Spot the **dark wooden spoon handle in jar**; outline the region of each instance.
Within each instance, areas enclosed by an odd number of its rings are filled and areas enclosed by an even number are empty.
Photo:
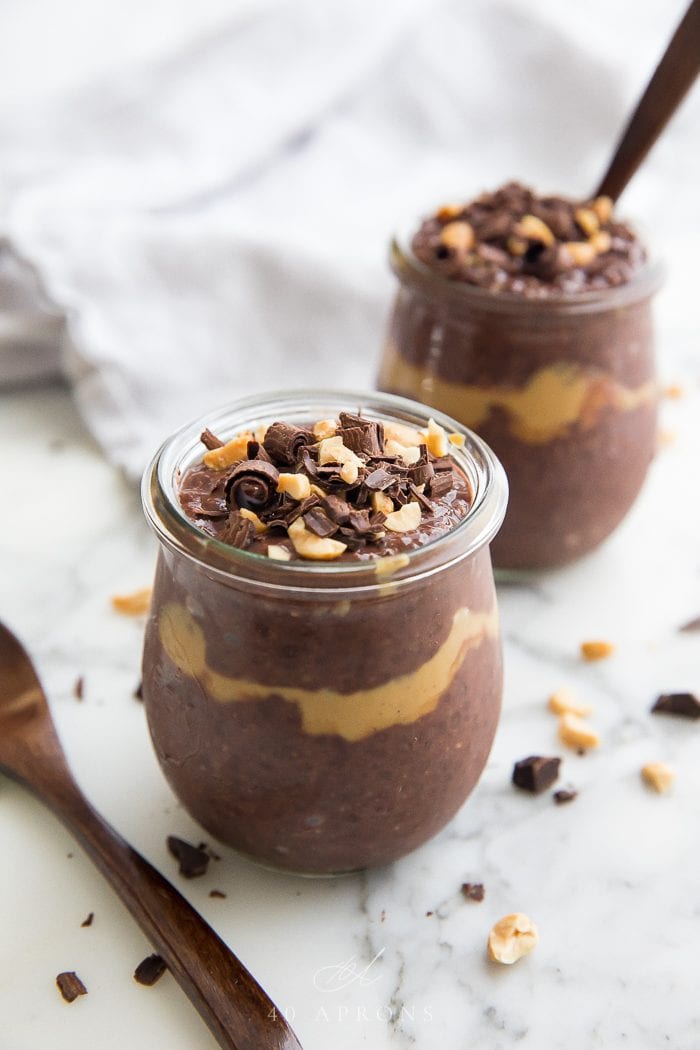
[[[609,166],[596,191],[594,196],[606,195],[614,200],[618,199],[689,90],[700,71],[700,0],[692,0],[651,79],[622,136]]]

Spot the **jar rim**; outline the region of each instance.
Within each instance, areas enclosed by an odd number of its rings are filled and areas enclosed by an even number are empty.
[[[544,297],[527,297],[508,291],[494,292],[462,281],[453,281],[431,269],[417,258],[411,249],[411,238],[418,228],[415,222],[403,224],[390,240],[389,259],[391,268],[400,280],[405,280],[441,298],[491,312],[517,313],[537,309],[541,316],[602,311],[638,302],[653,295],[662,285],[666,271],[664,264],[657,259],[647,259],[643,266],[625,283],[617,286]]]
[[[159,448],[143,475],[141,492],[145,517],[161,543],[200,565],[217,577],[269,590],[359,592],[418,581],[459,562],[490,542],[503,521],[507,500],[508,485],[503,467],[486,442],[450,416],[406,398],[376,392],[303,389],[250,396],[227,404],[192,421],[173,433]],[[395,571],[388,573],[377,567],[390,558],[344,563],[312,562],[296,559],[285,562],[235,548],[201,531],[185,514],[177,497],[178,477],[201,456],[200,433],[206,428],[225,435],[279,419],[306,421],[317,412],[320,419],[347,409],[348,405],[360,407],[369,417],[404,423],[415,427],[426,426],[430,417],[447,430],[464,436],[464,447],[450,450],[470,481],[475,497],[466,515],[451,530],[398,558]]]

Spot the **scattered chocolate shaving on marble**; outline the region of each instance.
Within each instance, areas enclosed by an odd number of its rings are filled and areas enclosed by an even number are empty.
[[[426,917],[430,917],[434,915],[434,911],[430,910],[425,912]]]
[[[202,433],[200,436],[201,443],[204,444],[207,450],[211,451],[224,446],[224,442],[220,439],[207,428]]]
[[[90,912],[80,925],[82,929],[83,928],[89,927],[92,925],[94,918],[94,912]]]
[[[273,462],[278,462],[287,466],[295,465],[304,446],[316,443],[317,440],[313,432],[295,425],[283,422],[274,422],[267,429],[263,443],[264,448]]]
[[[217,889],[214,889],[209,892],[209,898],[224,899],[227,897],[227,894]]]
[[[63,998],[67,1003],[72,1003],[80,996],[87,994],[87,989],[82,981],[75,972],[62,972],[57,975],[56,979],[56,983]]]
[[[484,884],[476,883],[464,882],[461,887],[461,893],[465,898],[476,902],[480,902],[484,900],[485,894]]]
[[[143,683],[141,680],[138,684],[133,693],[133,698],[139,701],[143,701]]]
[[[179,873],[187,878],[199,877],[206,873],[210,859],[209,854],[203,849],[195,846],[175,836],[167,836],[167,845],[169,852],[175,857],[179,864]]]
[[[74,695],[77,700],[82,700],[84,696],[84,676],[79,676],[76,681],[74,685]]]
[[[268,505],[276,495],[276,489],[279,478],[279,471],[274,464],[265,460],[246,460],[236,465],[230,475],[226,484],[226,499],[230,509],[246,509],[256,512]]]
[[[561,789],[553,792],[553,797],[555,804],[560,805],[570,802],[576,799],[578,795],[577,791],[570,789]]]
[[[140,984],[146,986],[153,986],[162,976],[166,972],[167,967],[165,962],[159,954],[152,954],[141,961],[136,968],[133,976],[135,981]]]
[[[526,791],[537,794],[541,793],[554,783],[558,777],[561,759],[556,757],[530,756],[515,763],[512,776],[512,782],[518,787]]]
[[[700,632],[700,615],[679,627],[678,630],[683,633]]]
[[[652,713],[673,715],[692,720],[700,719],[700,699],[695,695],[688,692],[680,692],[678,693],[662,694],[656,700],[651,709]]]

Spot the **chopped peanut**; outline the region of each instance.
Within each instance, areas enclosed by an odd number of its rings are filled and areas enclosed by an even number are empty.
[[[515,227],[515,232],[516,236],[528,240],[536,241],[548,246],[554,243],[555,238],[551,230],[542,220],[531,214],[526,214]]]
[[[536,926],[529,917],[522,913],[513,913],[499,920],[492,929],[488,941],[488,949],[490,958],[494,961],[509,965],[514,963],[534,949],[538,942],[538,931]]]
[[[604,641],[586,641],[582,642],[580,648],[583,659],[589,662],[599,661],[607,658],[613,654],[615,650],[615,646],[611,643]]]
[[[563,743],[572,748],[588,750],[598,747],[600,743],[600,739],[597,733],[582,719],[570,712],[562,714],[559,721],[559,736]]]
[[[206,452],[203,457],[204,464],[213,469],[222,470],[247,458],[247,446],[249,441],[256,440],[252,432],[248,431],[237,435],[231,440],[219,448],[213,449]]]
[[[576,241],[563,243],[561,250],[566,253],[574,266],[579,267],[583,267],[589,265],[596,258],[596,249],[590,242]]]
[[[473,229],[469,223],[462,221],[455,221],[447,224],[441,231],[440,238],[443,244],[452,249],[459,252],[467,252],[472,248],[475,239]]]
[[[600,223],[606,223],[611,219],[613,211],[613,202],[611,198],[607,196],[601,196],[592,201],[591,205],[591,209],[597,216]]]
[[[411,531],[419,527],[421,520],[421,510],[420,505],[416,502],[409,502],[398,510],[386,516],[385,527],[391,531],[401,533]]]
[[[610,233],[606,231],[599,231],[590,237],[589,242],[593,247],[597,254],[603,254],[609,251],[611,247],[612,241]]]
[[[461,448],[465,447],[465,442],[466,440],[463,434],[453,432],[448,434],[448,441],[454,446]]]
[[[555,714],[560,715],[570,713],[580,717],[586,717],[592,713],[592,706],[577,702],[572,692],[564,688],[558,690],[549,697],[548,704],[549,709]]]
[[[420,449],[417,445],[406,446],[393,439],[390,439],[385,442],[384,450],[387,455],[395,455],[400,457],[406,465],[411,465],[417,462],[420,457]]]
[[[148,612],[150,607],[152,591],[152,588],[146,587],[126,595],[116,595],[112,597],[112,605],[115,611],[125,615],[140,615]]]
[[[446,222],[456,218],[461,214],[464,208],[463,204],[449,203],[441,206],[436,212],[436,218],[442,222]]]
[[[448,451],[448,444],[446,432],[442,426],[436,423],[432,417],[429,420],[427,430],[423,432],[425,436],[425,443],[432,454],[437,457],[441,457],[447,455]]]
[[[379,491],[372,492],[371,499],[372,507],[375,512],[382,513],[386,515],[394,512],[394,507],[393,500],[386,493]]]
[[[300,501],[308,498],[311,494],[311,484],[307,475],[302,473],[280,473],[277,484],[277,491],[280,493],[285,493],[295,500]]]
[[[267,531],[267,527],[254,512],[246,508],[241,508],[239,511],[240,515],[253,523],[257,535]]]
[[[341,468],[339,472],[342,479],[347,484],[354,484],[357,480],[360,468],[364,463],[351,449],[344,445],[340,435],[321,440],[319,447],[319,465],[325,465],[331,463],[339,463]]]
[[[271,560],[286,561],[291,561],[291,554],[288,549],[280,545],[270,545],[267,549],[267,555]]]
[[[409,447],[413,446],[418,447],[423,443],[423,439],[418,430],[404,424],[393,422],[384,422],[384,435],[386,441],[393,440],[404,446]]]
[[[337,429],[336,421],[332,419],[324,419],[326,420],[321,420],[314,424],[313,429],[313,433],[317,439],[322,440],[336,435]]]
[[[328,537],[322,538],[307,529],[302,517],[298,517],[288,528],[288,534],[297,553],[302,557],[312,560],[328,561],[336,559],[347,549],[347,545]]]
[[[651,788],[658,793],[665,793],[669,791],[673,784],[675,778],[675,774],[665,762],[658,761],[646,764],[641,770],[641,776],[645,783]]]
[[[598,232],[600,221],[598,216],[593,209],[585,208],[580,208],[575,211],[574,217],[577,224],[586,236],[590,238]]]

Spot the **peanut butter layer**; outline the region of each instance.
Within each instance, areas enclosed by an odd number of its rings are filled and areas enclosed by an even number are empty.
[[[158,629],[161,643],[172,663],[185,675],[195,680],[210,697],[220,703],[262,701],[276,696],[298,706],[304,732],[314,736],[336,734],[350,741],[357,741],[395,725],[407,725],[433,711],[459,670],[468,651],[477,648],[484,639],[498,637],[498,618],[496,606],[486,614],[461,607],[455,614],[449,634],[435,654],[414,672],[398,676],[373,688],[343,694],[329,688],[312,690],[290,686],[270,686],[221,674],[207,666],[205,633],[183,605],[172,602],[165,605],[159,614]]]
[[[657,385],[652,379],[636,387],[627,387],[596,369],[588,369],[574,363],[558,362],[535,372],[523,387],[510,387],[503,385],[485,387],[445,380],[406,361],[393,345],[386,348],[379,384],[381,388],[425,401],[460,419],[469,427],[477,428],[485,422],[493,409],[500,408],[508,415],[510,432],[521,441],[534,445],[541,444],[563,437],[576,425],[586,429],[594,427],[602,410],[609,407],[621,412],[627,412],[653,402],[657,396]]]

